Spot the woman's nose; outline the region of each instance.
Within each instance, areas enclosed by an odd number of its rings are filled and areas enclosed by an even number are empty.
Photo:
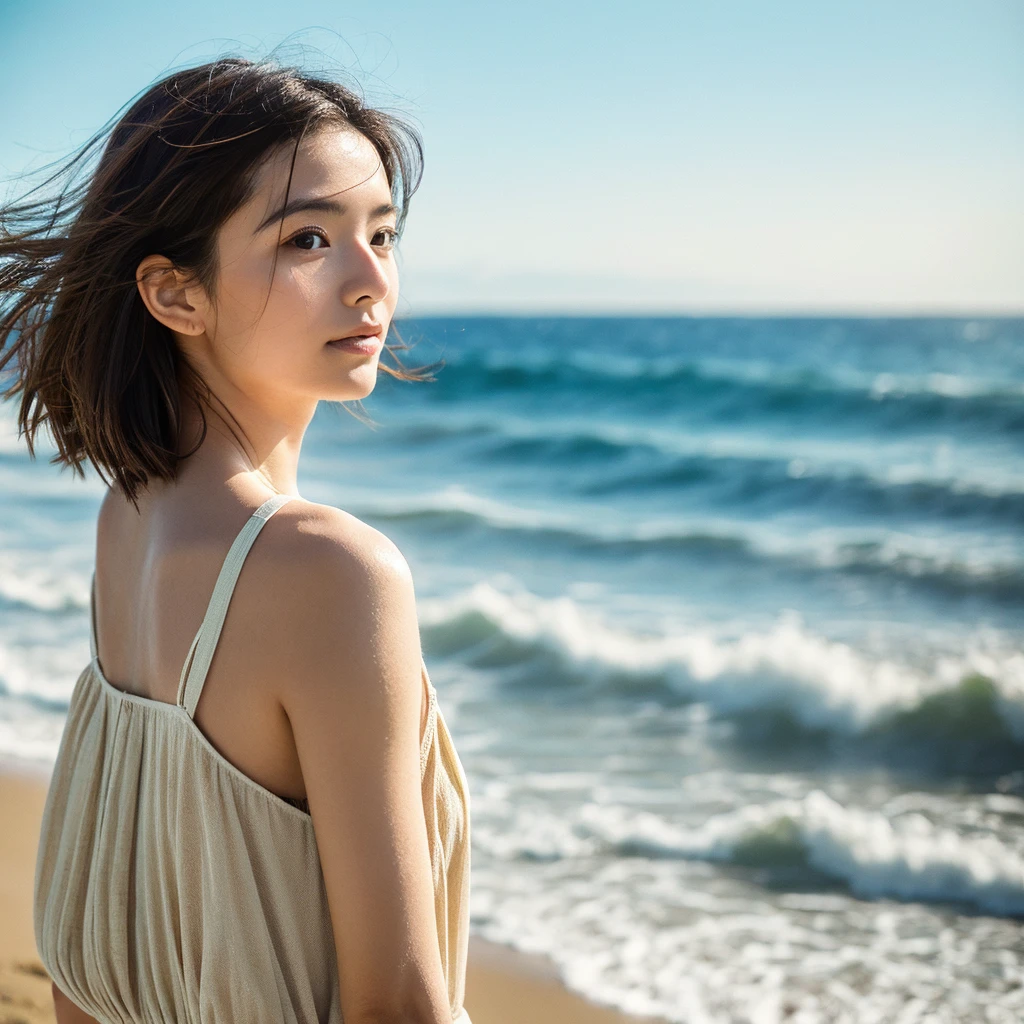
[[[369,298],[374,302],[382,301],[388,295],[391,285],[387,270],[382,261],[369,246],[355,243],[346,257],[343,290],[343,298],[346,303],[352,305]]]

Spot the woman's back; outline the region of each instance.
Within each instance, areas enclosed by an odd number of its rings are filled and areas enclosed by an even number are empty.
[[[175,703],[180,673],[214,587],[218,573],[240,524],[263,497],[258,491],[245,497],[225,490],[216,503],[204,502],[201,512],[186,491],[157,484],[139,499],[139,512],[115,490],[108,492],[98,516],[96,560],[96,626],[102,641],[99,658],[105,677],[120,689],[158,701]],[[347,545],[374,544],[376,531],[341,510],[297,499],[282,506],[245,559],[245,572],[240,574],[194,718],[200,730],[228,761],[275,794],[302,803],[307,795],[293,735],[278,692],[292,670],[283,676],[276,656],[288,648],[272,644],[269,628],[253,629],[250,624],[280,617],[273,600],[280,590],[281,566],[301,558],[301,546],[291,543],[299,533],[333,536]],[[427,725],[428,693],[424,686],[421,704],[420,735]]]
[[[60,988],[98,1020],[207,1019],[339,1021],[359,1018],[367,961],[385,951],[367,913],[372,904],[386,922],[388,900],[374,886],[396,887],[394,874],[368,869],[353,850],[387,850],[373,808],[396,818],[394,796],[381,793],[379,777],[395,775],[372,762],[387,740],[367,693],[358,694],[358,664],[339,660],[329,633],[345,642],[346,631],[316,613],[325,600],[341,615],[359,620],[358,606],[344,607],[338,583],[348,583],[348,602],[361,601],[356,562],[383,564],[397,552],[383,536],[341,512],[278,494],[260,505],[229,540],[215,510],[200,519],[158,499],[137,513],[110,495],[98,524],[93,658],[76,683],[44,814],[36,876],[36,933],[40,956]],[[452,1016],[467,1021],[462,1005],[468,936],[469,810],[466,782],[420,655],[416,704],[425,708],[416,749],[418,817],[410,833],[422,839],[419,883],[427,872],[433,897],[430,916]],[[427,916],[404,908],[403,919],[410,932]],[[408,603],[399,602],[403,633],[408,638]],[[275,529],[254,543],[273,516]],[[364,641],[353,652],[375,649]]]

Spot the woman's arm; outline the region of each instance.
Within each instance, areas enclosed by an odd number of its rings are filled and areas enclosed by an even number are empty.
[[[334,932],[343,1016],[347,1023],[392,1022],[407,1024],[451,1024],[452,1017],[439,946],[432,867],[424,812],[420,759],[423,685],[422,656],[413,581],[405,559],[386,535],[332,508],[312,515],[290,544],[280,529],[273,535],[288,551],[262,553],[274,562],[273,610],[259,644],[271,660],[282,659],[273,677],[280,680],[279,699],[290,723],[311,811]]]
[[[52,988],[57,1024],[100,1024],[96,1019],[84,1012],[63,993],[54,982]]]

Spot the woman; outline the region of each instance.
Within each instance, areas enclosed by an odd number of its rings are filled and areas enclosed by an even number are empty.
[[[76,681],[44,812],[34,884],[37,949],[53,980],[58,1020],[270,1022],[470,1022],[462,1004],[468,943],[469,797],[466,780],[422,659],[413,584],[407,563],[390,539],[345,512],[302,499],[295,484],[302,439],[320,400],[355,401],[372,392],[379,370],[404,379],[423,379],[379,362],[399,292],[394,247],[420,176],[422,149],[416,133],[338,84],[263,62],[229,58],[173,74],[146,92],[116,124],[94,173],[79,191],[3,210],[0,337],[22,398],[18,424],[29,440],[45,421],[67,466],[89,459],[111,483],[99,513],[92,609],[92,660]]]

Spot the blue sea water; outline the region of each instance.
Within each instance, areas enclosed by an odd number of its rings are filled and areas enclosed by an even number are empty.
[[[667,318],[663,319],[446,317],[401,322],[407,365],[445,360],[432,383],[381,381],[363,405],[376,423],[370,428],[335,406],[321,405],[305,441],[298,482],[305,498],[340,506],[391,536],[415,574],[425,656],[471,784],[473,819],[472,929],[480,935],[554,958],[569,985],[597,1000],[679,1022],[1012,1022],[1024,1015],[1024,319]],[[0,754],[52,764],[72,686],[88,657],[88,584],[102,483],[91,470],[83,482],[49,464],[52,447],[31,462],[8,403],[0,408]]]

